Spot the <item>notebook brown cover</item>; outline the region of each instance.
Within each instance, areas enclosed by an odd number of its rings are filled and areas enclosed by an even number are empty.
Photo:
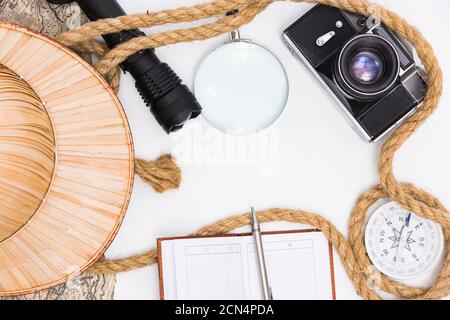
[[[161,244],[163,241],[174,240],[188,239],[199,238],[207,238],[230,237],[234,237],[251,236],[251,233],[236,233],[232,234],[215,235],[205,236],[195,236],[173,237],[168,237],[158,238],[157,241],[158,266],[159,274],[160,299],[164,301],[164,278],[162,264],[162,259]],[[331,242],[329,242],[329,254],[330,270],[331,278],[332,294],[333,300],[336,300],[336,296],[335,277],[333,255],[333,250]],[[262,235],[284,234],[297,233],[322,232],[318,229],[305,229],[303,230],[275,231],[267,232],[262,232]]]

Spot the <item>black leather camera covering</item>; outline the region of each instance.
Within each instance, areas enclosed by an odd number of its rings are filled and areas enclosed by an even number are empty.
[[[374,137],[378,137],[391,127],[396,124],[396,122],[412,110],[415,106],[416,102],[410,95],[402,85],[398,85],[391,93],[378,101],[373,105],[364,113],[358,118],[359,122],[369,134],[370,134]]]
[[[323,63],[342,48],[343,43],[365,30],[365,26],[350,22],[343,12],[332,7],[324,6],[316,6],[288,28],[285,33],[298,48],[313,67],[316,68]],[[317,38],[329,32],[337,30],[336,21],[341,21],[343,25],[332,39],[325,46],[321,47],[316,45]]]

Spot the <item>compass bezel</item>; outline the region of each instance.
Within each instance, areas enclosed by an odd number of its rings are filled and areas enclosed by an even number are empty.
[[[414,218],[430,223],[436,231],[436,248],[433,252],[430,261],[426,263],[425,267],[419,271],[411,273],[402,274],[397,272],[388,270],[386,266],[388,264],[379,256],[373,254],[372,249],[376,246],[368,244],[371,239],[373,244],[378,235],[369,235],[369,226],[374,226],[374,221],[378,215],[383,214],[388,211],[388,208],[394,207],[393,215],[398,215],[399,211],[403,211],[405,215],[409,212],[393,201],[385,203],[373,211],[367,219],[364,228],[364,243],[368,258],[375,268],[384,275],[393,280],[409,280],[421,278],[434,268],[442,258],[444,251],[444,236],[442,227],[433,221],[424,219],[412,213],[411,213]],[[428,238],[424,241],[430,241]]]

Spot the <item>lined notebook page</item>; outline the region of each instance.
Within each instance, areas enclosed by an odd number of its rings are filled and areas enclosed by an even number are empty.
[[[159,240],[161,289],[163,299],[223,299],[243,299],[258,300],[262,298],[257,261],[253,237],[247,236],[236,236],[207,238],[163,239]],[[312,231],[277,234],[268,234],[262,235],[269,281],[275,299],[334,299],[333,263],[330,245],[321,232]]]

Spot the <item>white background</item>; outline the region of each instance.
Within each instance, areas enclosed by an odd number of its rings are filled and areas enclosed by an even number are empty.
[[[284,46],[280,36],[283,30],[311,7],[311,5],[282,2],[272,5],[251,23],[241,28],[241,34],[267,47],[277,55],[286,68],[290,83],[290,96],[285,112],[266,134],[274,139],[271,143],[260,142],[255,145],[267,149],[272,158],[268,167],[264,157],[252,158],[257,164],[221,164],[204,154],[182,162],[183,179],[181,189],[160,195],[137,177],[128,212],[117,237],[107,252],[107,258],[125,257],[156,247],[155,238],[162,236],[185,235],[205,225],[234,214],[246,213],[251,205],[259,209],[277,207],[299,209],[320,213],[331,221],[346,235],[350,213],[357,197],[377,182],[377,160],[381,143],[369,144],[361,140],[336,110],[331,100],[306,69],[295,60]],[[449,148],[450,128],[450,93],[445,82],[445,91],[438,110],[400,151],[395,162],[395,173],[400,180],[413,182],[438,197],[446,206],[450,208],[450,152]],[[154,159],[161,154],[179,150],[186,156],[186,149],[180,148],[180,143],[191,140],[195,149],[220,143],[220,136],[201,119],[195,120],[179,134],[169,138],[160,128],[137,94],[131,77],[125,74],[122,78],[120,97],[132,128],[137,158]],[[376,0],[395,11],[419,28],[434,47],[445,75],[450,75],[450,47],[448,41],[450,5],[449,0],[414,0],[402,1]],[[211,40],[176,45],[156,50],[160,59],[169,63],[188,85],[192,85],[196,67],[204,54],[229,38],[225,35]],[[147,268],[119,275],[115,295],[115,299],[159,299],[157,265]],[[191,0],[151,1],[145,0],[119,1],[127,13],[154,11],[202,2]],[[337,257],[337,294],[340,299],[358,298]],[[296,228],[296,225],[262,225],[265,230],[282,227]],[[175,27],[165,26],[146,31],[155,32]],[[196,137],[192,132],[201,132]]]

